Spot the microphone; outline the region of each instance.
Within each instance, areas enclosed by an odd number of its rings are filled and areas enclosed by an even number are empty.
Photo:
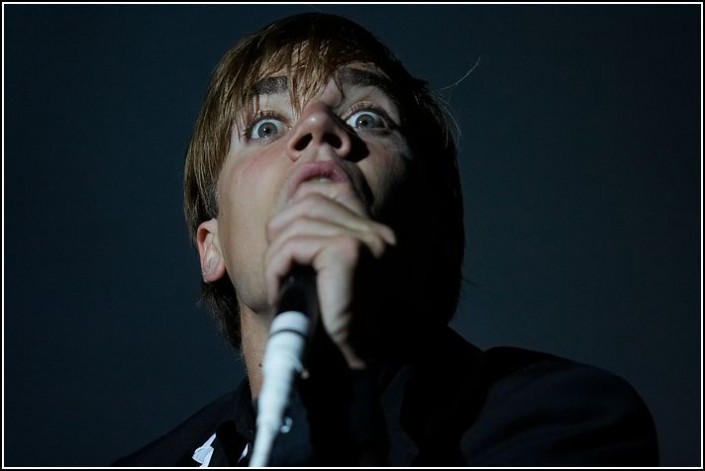
[[[249,467],[263,467],[267,465],[273,442],[284,424],[284,415],[289,399],[295,377],[303,371],[303,358],[308,341],[318,316],[318,301],[316,287],[316,274],[313,268],[297,265],[290,272],[280,286],[278,307],[272,323],[262,365],[262,385],[258,399],[257,428],[253,451]]]

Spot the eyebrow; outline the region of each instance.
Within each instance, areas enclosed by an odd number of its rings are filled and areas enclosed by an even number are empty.
[[[392,97],[396,96],[393,90],[391,81],[384,76],[372,71],[354,68],[344,68],[338,74],[338,79],[343,86],[353,86],[374,87],[379,89],[386,94]]]
[[[248,90],[247,95],[253,98],[261,95],[282,94],[288,92],[288,87],[287,78],[284,76],[275,76],[271,77],[268,77],[258,81]]]
[[[387,78],[377,73],[367,70],[352,68],[344,68],[338,72],[337,79],[341,86],[352,86],[375,87],[391,97],[395,97],[391,81]],[[267,95],[282,94],[288,92],[288,79],[284,76],[271,76],[258,81],[248,90],[247,95],[253,98],[263,95]]]

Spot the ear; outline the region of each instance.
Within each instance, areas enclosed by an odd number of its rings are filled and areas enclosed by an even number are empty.
[[[218,224],[217,219],[213,218],[200,224],[198,227],[196,236],[200,259],[201,268],[204,281],[209,283],[219,280],[226,272],[225,263],[218,236]]]

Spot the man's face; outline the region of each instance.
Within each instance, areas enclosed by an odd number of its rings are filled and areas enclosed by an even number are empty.
[[[268,311],[264,268],[264,256],[267,245],[267,223],[277,214],[302,195],[314,192],[351,207],[362,208],[374,220],[389,210],[396,190],[408,175],[411,157],[408,144],[400,129],[402,119],[399,108],[389,92],[391,85],[385,75],[369,65],[351,64],[338,70],[336,76],[304,103],[299,114],[295,111],[284,76],[273,76],[260,81],[254,90],[255,112],[244,119],[245,126],[233,126],[229,150],[218,180],[219,213],[217,219],[217,234],[226,270],[234,284],[240,302],[256,312]]]

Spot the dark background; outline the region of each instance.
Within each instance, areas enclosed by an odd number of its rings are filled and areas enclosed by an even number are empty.
[[[428,79],[437,90],[455,83],[479,60],[471,76],[444,92],[463,131],[460,145],[468,234],[465,293],[454,326],[480,347],[507,344],[547,351],[609,369],[632,382],[652,410],[659,431],[663,466],[701,465],[701,113],[701,5],[425,6],[230,6],[4,5],[4,440],[5,466],[103,466],[171,428],[211,399],[234,387],[242,374],[240,360],[222,343],[208,314],[197,306],[200,270],[188,240],[181,210],[182,160],[211,69],[236,39],[285,14],[316,10],[342,14],[369,28],[394,50],[414,74]]]

